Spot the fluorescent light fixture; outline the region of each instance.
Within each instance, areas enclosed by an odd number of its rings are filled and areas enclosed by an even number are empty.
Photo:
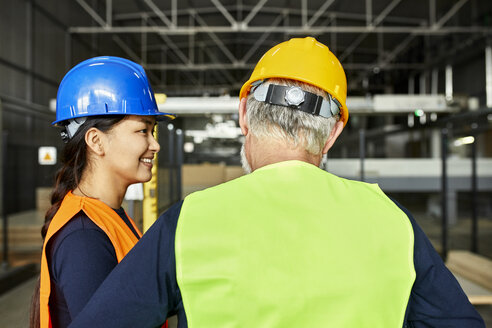
[[[460,146],[468,144],[470,144],[474,143],[475,139],[473,136],[468,136],[460,138],[459,138],[454,141],[454,146]]]

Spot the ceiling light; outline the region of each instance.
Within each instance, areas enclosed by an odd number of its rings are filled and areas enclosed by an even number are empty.
[[[464,137],[456,139],[453,144],[455,145],[453,146],[460,146],[468,144],[470,144],[474,143],[475,139],[473,136],[466,136],[468,137]]]

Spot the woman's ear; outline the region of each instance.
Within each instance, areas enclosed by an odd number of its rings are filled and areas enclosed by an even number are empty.
[[[105,136],[103,132],[96,128],[91,128],[86,132],[85,137],[85,141],[87,145],[89,150],[95,154],[100,156],[104,156],[105,152],[104,149],[103,140],[102,140]]]

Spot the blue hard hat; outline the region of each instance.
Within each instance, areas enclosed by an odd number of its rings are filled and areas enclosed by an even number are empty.
[[[120,57],[104,56],[91,58],[80,63],[74,67],[65,75],[58,88],[56,107],[56,120],[51,124],[57,124],[61,122],[77,118],[98,115],[153,115],[158,119],[175,118],[174,114],[161,112],[158,109],[154,94],[146,75],[143,67],[129,60]]]

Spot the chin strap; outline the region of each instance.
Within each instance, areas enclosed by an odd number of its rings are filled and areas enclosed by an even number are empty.
[[[75,135],[81,125],[85,123],[87,119],[87,117],[78,117],[80,118],[76,118],[68,120],[68,124],[65,125],[63,130],[61,132],[61,137],[64,143],[68,143],[71,138]]]
[[[296,86],[288,86],[273,84],[263,84],[263,81],[257,81],[253,86],[252,91],[255,99],[269,104],[278,105],[296,109],[314,115],[321,116],[327,118],[334,116],[340,113],[340,108],[341,106],[337,100],[333,98],[328,93],[329,100],[324,99],[323,97],[304,90]]]

